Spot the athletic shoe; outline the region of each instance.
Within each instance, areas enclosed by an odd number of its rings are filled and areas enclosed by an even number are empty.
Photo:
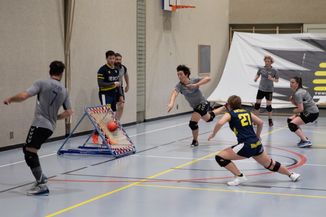
[[[291,173],[289,176],[290,179],[294,182],[298,181],[300,177],[300,174],[296,173]]]
[[[311,141],[307,140],[308,141],[300,141],[302,142],[298,143],[298,147],[303,148],[308,148],[312,146],[312,145]]]
[[[240,177],[238,175],[234,180],[227,182],[227,185],[232,186],[237,186],[241,184],[242,183],[243,183],[247,181],[247,179],[244,175]]]
[[[299,144],[304,142],[301,138],[300,140],[297,144],[299,147]],[[307,136],[306,139],[307,140],[309,140]]]
[[[268,119],[269,125],[269,127],[272,127],[273,125],[273,120],[272,119]]]
[[[27,195],[30,196],[45,196],[49,195],[49,191],[48,187],[44,184],[37,184],[39,185],[35,186],[29,190],[27,191]]]
[[[197,140],[193,140],[191,144],[191,146],[197,147],[199,144]]]

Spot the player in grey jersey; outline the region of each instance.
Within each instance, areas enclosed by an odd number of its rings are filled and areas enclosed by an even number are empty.
[[[209,102],[205,98],[202,93],[199,89],[200,86],[205,84],[210,81],[210,77],[207,76],[203,78],[190,78],[190,70],[187,66],[183,65],[179,65],[177,68],[177,74],[180,81],[175,87],[175,88],[172,92],[167,109],[168,112],[170,112],[174,105],[176,98],[179,93],[183,94],[190,105],[193,109],[193,111],[189,125],[192,131],[193,139],[191,146],[199,146],[198,139],[198,123],[201,118],[207,122],[209,122],[213,120],[215,116],[214,112],[210,110]]]
[[[307,90],[303,89],[302,81],[302,77],[295,77],[290,80],[290,86],[293,91],[293,93],[289,100],[297,107],[293,111],[295,114],[288,118],[288,126],[290,130],[300,137],[300,141],[297,145],[301,148],[311,147],[312,145],[311,141],[305,136],[302,130],[299,126],[310,122],[314,122],[318,118],[319,114],[319,110],[317,106],[310,95]]]
[[[278,72],[276,69],[272,68],[273,60],[274,59],[270,56],[265,56],[264,59],[265,65],[264,67],[259,69],[254,80],[256,82],[260,76],[261,78],[256,98],[256,102],[254,108],[254,114],[258,116],[260,110],[261,102],[264,97],[266,98],[266,109],[268,113],[269,122],[269,126],[273,126],[272,115],[272,97],[274,89],[274,82],[278,82],[279,77]]]
[[[23,147],[24,156],[27,164],[30,168],[36,180],[35,185],[26,193],[29,195],[48,195],[49,191],[46,185],[47,177],[43,174],[40,163],[39,158],[37,153],[41,146],[52,134],[56,126],[56,121],[59,119],[63,119],[69,117],[72,113],[71,106],[67,91],[64,86],[60,83],[63,73],[65,67],[63,63],[59,61],[53,61],[50,65],[50,69],[49,73],[51,78],[46,80],[37,80],[30,88],[4,100],[4,104],[8,105],[13,102],[21,102],[33,96],[37,96],[34,118],[27,137],[26,142]],[[65,109],[62,113],[58,114],[58,112],[61,106]]]

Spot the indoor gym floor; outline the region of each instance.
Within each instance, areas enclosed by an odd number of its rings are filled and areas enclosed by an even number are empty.
[[[34,180],[30,171],[25,164],[21,149],[0,152],[0,208],[2,217],[74,216],[83,217],[111,216],[118,217],[136,216],[149,217],[218,217],[269,217],[282,216],[305,217],[310,216],[317,217],[326,215],[326,143],[325,139],[326,125],[326,117],[320,117],[317,123],[305,125],[303,130],[313,143],[313,148],[303,150],[295,146],[299,139],[287,128],[286,117],[274,117],[274,127],[264,126],[262,138],[265,149],[273,158],[302,175],[301,180],[295,183],[291,182],[288,177],[267,171],[251,159],[235,162],[250,180],[241,186],[229,187],[225,183],[232,178],[231,174],[215,162],[214,156],[217,151],[236,143],[235,137],[226,124],[212,141],[207,142],[207,138],[215,123],[200,122],[200,147],[190,148],[191,132],[188,126],[190,114],[133,125],[125,128],[137,148],[136,154],[117,159],[107,156],[63,155],[58,157],[56,153],[63,140],[46,143],[39,152],[44,173],[51,178],[48,183],[50,196],[26,196],[26,190],[30,188]],[[70,144],[82,144],[88,136],[81,136],[70,139]],[[266,117],[262,117],[266,123]]]

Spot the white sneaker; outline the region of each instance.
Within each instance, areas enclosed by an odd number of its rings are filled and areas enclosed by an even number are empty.
[[[227,185],[232,186],[237,186],[242,183],[247,181],[247,177],[246,179],[245,175],[244,175],[241,177],[238,176],[232,181],[227,182]]]
[[[28,189],[27,194],[28,196],[35,195],[41,195],[45,196],[49,195],[49,191],[48,187],[44,184],[40,184],[39,185],[32,187],[29,191]]]
[[[295,182],[299,180],[300,174],[296,173],[291,173],[289,177],[293,182]]]

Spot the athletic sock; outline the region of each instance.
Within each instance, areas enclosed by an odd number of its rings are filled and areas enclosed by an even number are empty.
[[[43,181],[43,179],[42,170],[40,166],[36,167],[31,169],[34,176],[37,182],[38,183],[42,183]]]

